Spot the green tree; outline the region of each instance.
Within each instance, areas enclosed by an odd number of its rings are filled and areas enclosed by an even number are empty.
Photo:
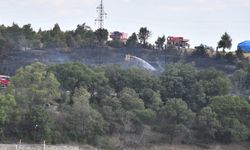
[[[59,24],[56,23],[53,28],[50,32],[50,34],[52,38],[51,40],[53,40],[50,42],[54,42],[53,43],[56,48],[61,47],[66,47],[65,38],[64,32],[60,30],[62,29],[60,28]]]
[[[97,37],[95,32],[92,31],[91,28],[84,23],[81,25],[77,25],[77,27],[74,33],[74,36],[75,40],[79,46],[83,47],[87,47],[96,46]]]
[[[155,90],[159,87],[157,87],[158,81],[156,77],[152,74],[151,73],[141,69],[133,68],[127,69],[123,69],[119,66],[117,65],[113,65],[111,66],[107,66],[102,69],[104,70],[106,76],[109,80],[110,85],[116,92],[120,92],[123,88],[128,87],[134,89],[137,93],[141,92],[142,88],[150,88],[154,90]]]
[[[7,133],[13,133],[14,136],[16,132],[12,130],[15,129],[16,129],[16,123],[17,125],[19,115],[17,113],[18,109],[17,111],[16,102],[14,96],[8,93],[0,93],[0,139],[3,140],[3,138],[8,138],[9,134]],[[11,129],[9,128],[14,127]]]
[[[120,48],[124,47],[124,42],[119,40],[111,40],[113,41],[108,41],[107,44],[108,45],[114,48]]]
[[[146,28],[148,27],[141,27],[138,34],[138,39],[139,39],[141,44],[142,44],[143,47],[146,47],[147,43],[147,41],[151,35],[151,32]]]
[[[212,97],[212,102],[210,105],[210,106],[216,114],[217,113],[219,119],[221,120],[226,117],[233,118],[235,118],[239,120],[244,123],[248,124],[249,121],[247,120],[248,116],[248,112],[250,111],[250,105],[246,100],[241,98],[237,96],[218,96],[213,98]]]
[[[12,26],[6,28],[4,33],[3,34],[5,38],[11,46],[11,49],[20,50],[22,47],[23,42],[24,38],[24,36],[22,32],[22,28],[19,27],[18,24],[13,23]]]
[[[144,107],[144,103],[142,99],[140,99],[138,94],[132,89],[128,88],[124,88],[119,94],[118,97],[121,102],[122,106],[125,110],[138,110],[146,108]]]
[[[232,45],[232,40],[230,36],[226,31],[222,36],[220,41],[218,43],[217,49],[222,48],[223,52],[224,54],[225,52],[225,50],[226,48],[231,49]]]
[[[28,25],[24,25],[22,28],[23,33],[26,38],[26,39],[30,40],[34,40],[36,37],[36,32],[32,29],[31,24],[26,24]]]
[[[208,57],[209,56],[208,51],[210,50],[209,47],[205,46],[207,45],[200,44],[200,45],[195,47],[195,49],[192,53],[193,56],[204,57]]]
[[[119,109],[117,112],[118,116],[119,114],[120,119],[119,119],[122,124],[123,128],[125,132],[130,132],[139,134],[143,132],[144,127],[143,123],[148,124],[154,120],[155,118],[155,112],[150,109],[145,109],[144,103],[142,99],[139,98],[139,94],[138,94],[132,89],[128,88],[124,88],[119,94],[118,92],[118,98],[121,103],[122,109]]]
[[[185,102],[180,99],[170,99],[166,102],[165,106],[160,109],[158,116],[159,122],[161,127],[161,131],[165,132],[169,136],[170,140],[170,143],[172,143],[174,139],[177,135],[184,134],[189,130],[193,122],[194,118],[194,113],[190,110]]]
[[[100,29],[102,28],[98,29],[95,31],[95,34],[100,45],[101,44],[102,45],[106,42],[108,38],[108,34],[109,34],[107,29]]]
[[[195,83],[196,81],[195,77],[197,73],[197,71],[193,66],[188,64],[177,63],[175,64],[169,64],[165,67],[165,71],[162,73],[161,78],[161,82],[164,88],[162,93],[165,98],[182,98],[183,95],[187,93],[188,88],[185,87],[188,86],[191,84]]]
[[[132,48],[136,47],[138,43],[138,39],[136,33],[133,33],[128,39],[126,42],[126,47],[131,48]]]
[[[7,93],[0,94],[0,105],[1,103],[0,110],[0,139],[3,140],[7,140],[11,138],[12,137],[18,137],[20,134],[19,125],[21,117],[19,112],[19,108],[17,107],[15,99],[13,95],[7,92]]]
[[[216,135],[217,142],[218,141],[226,143],[238,142],[242,141],[246,141],[249,135],[249,130],[246,125],[242,124],[238,119],[234,118],[229,118],[225,117],[223,120],[222,125],[223,123],[223,127],[218,130],[215,135]]]
[[[225,95],[229,92],[230,86],[230,81],[223,73],[212,68],[208,69],[206,69],[199,72],[197,77],[200,82],[204,88],[206,96],[209,97],[214,96]]]
[[[1,33],[0,31],[0,56],[1,56],[7,53],[10,48],[10,45],[9,45],[7,40],[5,39]]]
[[[216,134],[216,138],[220,141],[225,142],[243,141],[247,139],[247,138],[250,133],[248,129],[247,128],[250,124],[249,119],[250,109],[250,105],[246,100],[239,97],[229,96],[218,96],[213,98],[211,103],[210,106],[215,113],[217,114],[217,118],[221,123],[221,127]]]
[[[102,91],[106,89],[108,89],[107,86],[108,79],[105,77],[104,72],[101,72],[95,71],[82,64],[78,63],[67,63],[65,64],[55,65],[50,68],[55,74],[58,80],[61,84],[64,89],[69,90],[73,95],[76,88],[85,87],[91,93],[91,97],[95,95],[95,93],[100,94],[104,94],[99,92]]]
[[[0,105],[1,103],[0,108],[0,122],[1,124],[5,122],[7,117],[8,117],[8,112],[12,109],[13,109],[16,104],[16,102],[14,96],[10,94],[6,93],[2,94],[0,94]]]
[[[56,23],[53,28],[52,31],[52,36],[57,37],[59,38],[61,33],[62,33],[61,29],[58,23]]]
[[[162,100],[165,101],[169,98],[180,98],[184,100],[193,111],[197,111],[206,104],[204,89],[201,84],[202,83],[198,82],[197,77],[198,72],[196,68],[192,65],[188,64],[177,63],[175,64],[168,64],[166,67],[164,72],[162,73],[160,78],[162,87],[161,86],[161,90]]]
[[[161,37],[157,37],[159,38],[155,41],[156,46],[159,50],[163,50],[164,45],[166,38],[165,40],[165,36]]]
[[[66,32],[65,35],[67,46],[71,48],[78,48],[79,47],[73,36],[73,33],[71,32]]]
[[[144,89],[140,95],[140,96],[143,100],[146,108],[153,109],[151,110],[158,111],[163,104],[162,99],[161,101],[160,93],[156,92],[151,89],[147,88],[148,89]]]
[[[71,140],[83,143],[89,143],[94,144],[97,139],[97,137],[102,135],[104,131],[104,121],[102,115],[97,111],[91,107],[89,103],[90,93],[88,93],[86,89],[82,88],[78,89],[76,89],[72,98],[74,102],[72,106],[67,106],[67,107],[63,109],[65,117],[65,127],[64,131],[67,131],[67,133]]]
[[[245,71],[241,69],[236,71],[235,71],[231,77],[232,84],[237,88],[235,89],[243,90],[247,88],[247,84],[246,86],[247,80],[247,74],[249,74]]]
[[[22,138],[28,138],[28,139],[33,141],[34,142],[40,142],[44,140],[49,143],[51,140],[51,135],[50,122],[48,114],[42,107],[33,107],[31,110],[26,113],[25,114],[23,118],[21,123],[22,133],[25,137]]]
[[[40,48],[40,43],[41,45],[40,39],[39,41],[37,33],[33,30],[33,28],[31,26],[31,24],[26,24],[28,25],[24,25],[22,28],[22,32],[25,38],[24,41],[25,41],[24,48]]]
[[[18,106],[24,111],[28,110],[34,106],[39,105],[43,105],[52,101],[60,96],[59,87],[60,85],[53,73],[49,72],[47,66],[41,63],[37,62],[28,66],[18,69],[16,75],[12,77],[11,82],[10,89],[13,93],[17,102]]]
[[[209,107],[205,107],[197,114],[195,128],[196,126],[197,134],[197,139],[203,142],[211,142],[215,140],[215,134],[220,126],[220,122],[217,119],[217,114]]]

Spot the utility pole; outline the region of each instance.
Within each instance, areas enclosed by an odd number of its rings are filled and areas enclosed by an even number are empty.
[[[95,18],[95,23],[98,23],[98,27],[99,29],[103,29],[104,27],[104,20],[107,16],[107,14],[104,10],[103,0],[101,0],[100,4],[97,8],[97,10],[98,16],[96,20]]]

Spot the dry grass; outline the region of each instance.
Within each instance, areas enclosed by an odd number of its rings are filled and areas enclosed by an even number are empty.
[[[241,144],[237,144],[221,145],[210,145],[209,148],[204,148],[192,145],[185,145],[181,144],[177,145],[174,144],[170,145],[169,144],[163,145],[158,145],[149,147],[145,147],[134,149],[125,149],[128,150],[249,150],[250,143],[243,143]]]
[[[33,145],[29,144],[31,145],[26,144],[19,146],[15,144],[0,144],[0,150],[93,150],[97,150],[97,149],[91,146],[86,145],[82,146],[77,146],[61,145],[47,145],[44,149],[43,145]]]
[[[244,53],[244,55],[246,58],[250,58],[250,53]]]
[[[249,150],[250,144],[250,143],[241,143],[237,144],[221,145],[218,144],[214,145],[210,145],[209,148],[204,148],[192,145],[177,144],[173,144],[171,145],[167,144],[157,145],[157,144],[149,146],[144,146],[136,148],[120,148],[123,150]],[[59,145],[58,146],[54,145],[55,146],[49,145],[48,147],[47,145],[45,150],[98,150],[98,149],[91,146],[86,145],[80,146]],[[43,146],[41,145],[23,145],[20,147],[15,147],[18,145],[12,144],[0,144],[0,150],[43,150]]]

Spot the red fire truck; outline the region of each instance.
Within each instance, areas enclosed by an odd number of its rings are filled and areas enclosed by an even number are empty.
[[[189,46],[190,46],[188,42],[190,41],[188,39],[184,39],[183,37],[172,36],[168,36],[167,39],[167,45],[170,46],[174,46],[180,48],[189,48]]]
[[[10,77],[9,76],[1,75],[0,76],[0,87],[7,87],[8,86],[10,81]]]
[[[115,31],[110,33],[110,38],[113,40],[117,40],[125,42],[127,40],[128,36],[128,34],[123,32]]]

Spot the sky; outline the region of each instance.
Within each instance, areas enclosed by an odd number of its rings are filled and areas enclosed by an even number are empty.
[[[190,40],[191,47],[201,44],[216,47],[221,35],[225,32],[229,33],[229,34],[233,40],[233,46],[231,50],[235,50],[238,43],[246,40],[250,40],[250,0],[103,0],[105,9],[108,15],[105,21],[105,27],[110,31],[120,31],[128,33],[129,35],[133,32],[138,32],[141,27],[146,27],[153,33],[149,40],[152,44],[156,40],[158,36],[182,36]],[[40,27],[44,30],[53,28],[55,23],[58,23],[63,31],[75,29],[78,24],[86,23],[88,25],[94,30],[98,27],[94,21],[97,17],[97,13],[96,8],[99,4],[100,0],[0,0],[0,24],[10,25],[14,22],[20,25],[29,24],[37,31]]]

